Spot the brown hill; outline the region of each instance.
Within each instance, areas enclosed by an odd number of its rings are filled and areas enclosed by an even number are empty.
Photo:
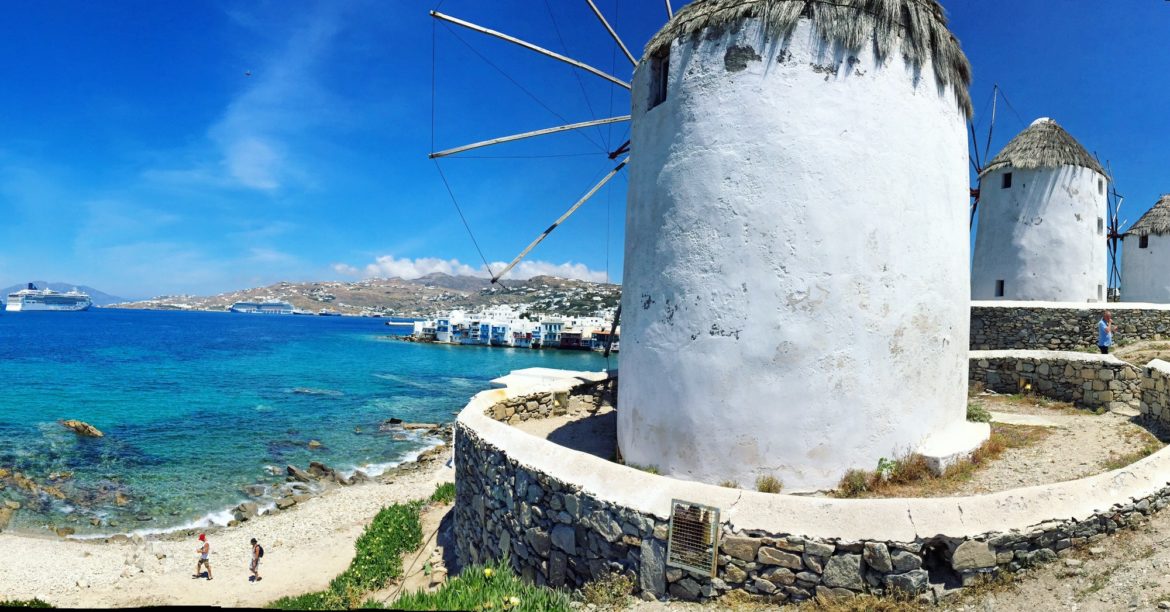
[[[533,311],[572,315],[591,315],[599,311],[615,308],[620,299],[620,286],[547,276],[539,276],[524,280],[505,280],[504,286],[491,284],[483,278],[436,273],[415,279],[370,279],[354,282],[333,281],[293,283],[288,282],[208,296],[162,296],[149,300],[116,304],[111,307],[147,309],[225,310],[238,301],[283,300],[302,310],[318,312],[325,308],[346,314],[377,313],[400,316],[425,316],[454,309],[470,309],[499,304],[530,304]]]

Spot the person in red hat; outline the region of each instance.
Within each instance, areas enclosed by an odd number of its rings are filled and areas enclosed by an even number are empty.
[[[201,533],[198,537],[201,545],[195,550],[200,556],[197,562],[196,571],[192,578],[197,578],[201,577],[200,568],[206,567],[208,581],[212,579],[212,575],[209,560],[210,546],[205,535]]]

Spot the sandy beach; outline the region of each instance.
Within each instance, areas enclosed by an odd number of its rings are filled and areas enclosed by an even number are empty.
[[[239,525],[206,531],[212,547],[211,560],[213,580],[192,578],[197,557],[195,537],[165,536],[130,542],[84,541],[0,533],[0,600],[38,598],[60,607],[118,607],[163,605],[262,606],[282,596],[322,589],[348,565],[353,555],[353,542],[379,510],[387,505],[428,497],[439,483],[454,481],[454,470],[446,466],[451,453],[448,447],[434,460],[419,464],[416,469],[400,470],[375,483],[335,489],[286,510],[258,517]],[[250,539],[256,537],[266,550],[259,570],[263,580],[255,584],[249,581]]]

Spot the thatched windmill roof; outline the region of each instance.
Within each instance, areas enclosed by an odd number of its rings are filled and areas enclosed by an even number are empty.
[[[968,87],[971,79],[971,68],[955,36],[949,31],[944,10],[936,0],[695,0],[680,10],[647,44],[643,60],[668,48],[674,40],[687,35],[695,35],[709,27],[716,28],[750,18],[760,18],[775,39],[787,37],[801,17],[811,18],[825,41],[858,51],[872,35],[875,55],[882,60],[900,52],[916,67],[921,67],[927,58],[931,59],[936,79],[943,86],[952,85],[960,107],[969,118],[973,113]]]
[[[989,161],[980,174],[982,176],[994,170],[1009,166],[1022,169],[1053,168],[1068,165],[1089,168],[1105,176],[1105,171],[1098,161],[1074,138],[1054,121],[1048,118],[1040,118],[1014,137],[998,154]]]
[[[1133,235],[1144,236],[1152,234],[1157,235],[1163,235],[1170,234],[1170,194],[1163,194],[1151,209],[1147,212],[1125,232],[1125,236]]]

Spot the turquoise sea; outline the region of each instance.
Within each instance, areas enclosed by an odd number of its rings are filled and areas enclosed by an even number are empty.
[[[449,422],[470,396],[489,386],[489,380],[515,369],[534,366],[595,370],[606,368],[606,360],[596,353],[415,344],[394,340],[384,319],[96,309],[80,313],[0,313],[0,470],[19,471],[39,483],[57,487],[66,499],[43,493],[33,495],[0,477],[0,499],[21,502],[10,528],[23,531],[70,526],[80,535],[162,531],[227,522],[227,509],[247,499],[242,487],[259,483],[279,487],[287,463],[305,468],[311,459],[342,469],[361,469],[375,474],[435,443],[431,439],[378,426],[391,417],[408,422]],[[57,423],[61,418],[88,421],[106,434],[101,438],[82,438]],[[309,440],[319,440],[321,448],[310,451]]]

